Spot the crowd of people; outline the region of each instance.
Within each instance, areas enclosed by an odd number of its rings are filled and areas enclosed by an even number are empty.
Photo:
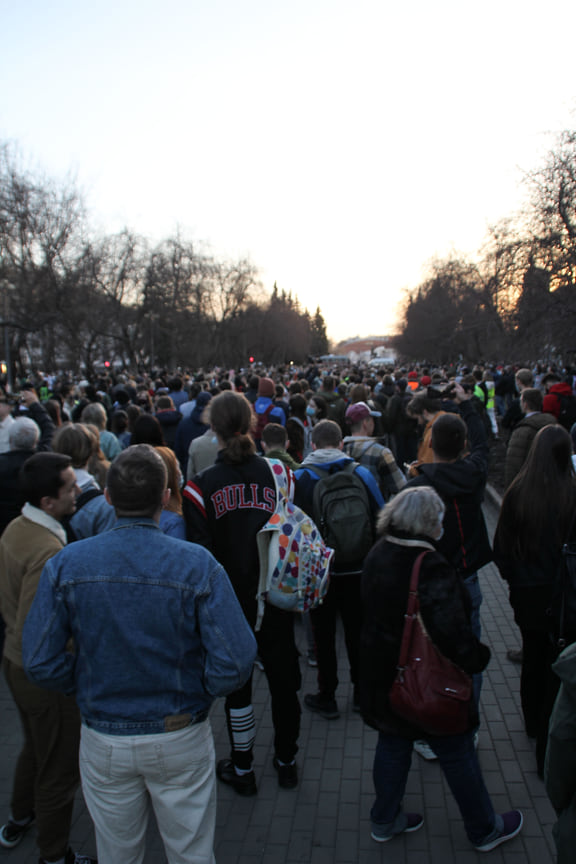
[[[104,376],[90,382],[62,375],[34,375],[0,391],[0,603],[4,674],[23,723],[24,745],[15,767],[10,819],[0,829],[0,845],[12,849],[35,823],[41,863],[88,864],[94,860],[69,849],[72,800],[80,782],[94,824],[99,859],[107,864],[142,861],[149,801],[153,806],[169,862],[212,862],[217,779],[241,796],[258,795],[252,679],[253,662],[261,664],[267,679],[274,732],[274,767],[280,788],[291,789],[299,784],[300,659],[294,636],[294,613],[267,604],[260,621],[257,598],[260,569],[258,533],[276,509],[278,492],[272,469],[277,459],[287,468],[290,500],[316,522],[335,554],[325,601],[304,615],[308,663],[317,669],[318,691],[304,695],[303,706],[327,722],[339,718],[336,621],[342,619],[355,710],[379,733],[374,765],[375,801],[371,811],[372,839],[381,843],[422,826],[422,815],[403,811],[404,791],[413,748],[424,758],[438,760],[456,800],[472,847],[487,852],[518,835],[524,821],[519,810],[495,813],[475,751],[480,731],[482,673],[491,657],[481,639],[481,569],[493,559],[507,583],[523,650],[509,659],[522,664],[520,698],[527,736],[536,740],[536,764],[560,813],[556,833],[560,864],[568,861],[576,823],[576,782],[561,772],[563,746],[576,746],[564,733],[576,659],[570,647],[559,657],[555,598],[563,545],[576,539],[576,480],[573,463],[576,416],[575,376],[568,370],[496,366],[378,369],[362,364],[337,368],[319,363],[300,367]],[[388,698],[397,670],[411,572],[423,552],[418,591],[422,621],[435,646],[472,680],[466,730],[439,736],[396,715]],[[506,441],[502,507],[492,548],[482,511],[492,440]],[[231,754],[216,764],[208,713],[217,697],[223,697]],[[329,498],[340,499],[340,516],[330,509]],[[565,646],[576,640],[576,633],[562,633]]]

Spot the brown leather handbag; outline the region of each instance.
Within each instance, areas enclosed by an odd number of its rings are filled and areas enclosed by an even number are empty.
[[[469,704],[472,694],[471,677],[439,652],[432,642],[426,631],[419,612],[418,583],[421,565],[426,552],[422,552],[415,561],[412,570],[407,610],[403,633],[397,674],[389,694],[389,705],[394,712],[412,725],[429,734],[442,736],[463,733],[469,729]]]

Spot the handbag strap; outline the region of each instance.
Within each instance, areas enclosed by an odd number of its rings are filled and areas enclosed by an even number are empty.
[[[408,600],[399,658],[398,663],[398,668],[403,669],[407,664],[410,639],[413,625],[419,611],[418,588],[419,576],[423,559],[428,552],[425,550],[419,554],[413,564],[409,589]]]

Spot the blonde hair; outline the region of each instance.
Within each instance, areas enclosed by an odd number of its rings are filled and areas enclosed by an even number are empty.
[[[180,489],[179,474],[179,466],[175,454],[169,447],[162,446],[158,446],[154,448],[161,457],[166,467],[167,475],[167,487],[171,492],[169,501],[165,509],[176,513],[181,516],[183,515],[182,504],[182,498]]]
[[[100,445],[100,437],[98,427],[89,423],[82,423],[92,441],[92,452],[88,464],[88,471],[95,478],[102,489],[106,487],[107,474],[110,464],[103,452]]]

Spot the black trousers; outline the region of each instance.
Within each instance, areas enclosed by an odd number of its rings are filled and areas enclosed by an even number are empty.
[[[301,685],[299,657],[294,638],[294,613],[284,611],[268,605],[263,618],[261,629],[255,633],[258,645],[259,656],[262,662],[270,691],[272,716],[275,735],[274,739],[275,755],[282,762],[290,763],[298,750],[297,741],[299,737],[301,709],[297,693]],[[252,675],[246,684],[226,698],[225,706],[231,749],[231,758],[238,768],[248,770],[252,764],[252,748],[245,733],[250,721],[252,696]]]
[[[545,754],[547,742],[549,721],[559,687],[560,682],[551,667],[558,654],[548,632],[540,630],[532,630],[521,628],[523,655],[520,692],[523,715],[527,735],[536,738],[537,767],[539,774],[543,774]]]
[[[318,665],[318,679],[319,691],[323,697],[329,699],[333,698],[338,685],[336,643],[336,625],[338,613],[342,619],[351,680],[355,687],[358,682],[358,659],[361,624],[361,573],[356,574],[333,575],[329,589],[323,603],[311,612],[311,620],[316,647],[316,654]]]

